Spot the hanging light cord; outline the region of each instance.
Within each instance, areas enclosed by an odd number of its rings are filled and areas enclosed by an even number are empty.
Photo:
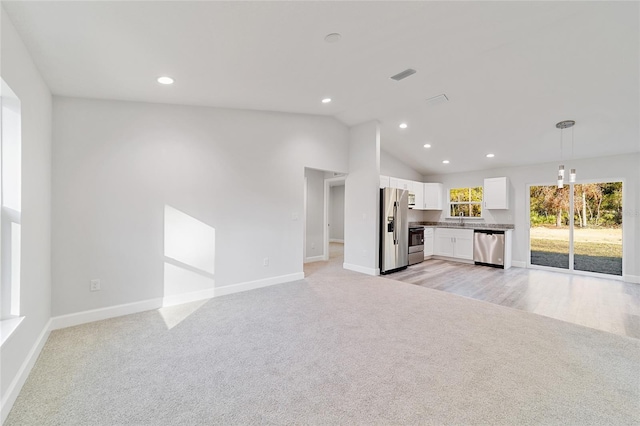
[[[572,136],[571,145],[571,157],[573,160],[574,156],[574,129],[572,126],[572,133],[571,138]]]

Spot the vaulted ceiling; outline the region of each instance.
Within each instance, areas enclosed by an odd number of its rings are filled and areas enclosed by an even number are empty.
[[[573,151],[569,143],[571,130],[565,131],[564,157],[594,157],[640,151],[639,4],[635,2],[272,2],[165,1],[63,2],[2,1],[3,7],[17,28],[51,90],[57,95],[278,111],[332,116],[350,126],[373,119],[381,122],[381,147],[423,174],[448,173],[559,160],[560,156],[560,132],[554,125],[561,120],[575,119]],[[400,82],[389,77],[408,68],[418,71]],[[167,74],[175,79],[173,86],[160,86],[155,78]],[[324,40],[329,33],[339,33],[342,39],[332,44]],[[433,104],[426,99],[442,94],[449,100]],[[327,96],[332,103],[320,103]]]

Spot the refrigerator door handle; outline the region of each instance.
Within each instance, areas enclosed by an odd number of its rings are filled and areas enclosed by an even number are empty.
[[[397,228],[396,224],[397,216],[397,202],[394,202],[393,211],[393,239],[394,245],[398,245],[397,234]]]

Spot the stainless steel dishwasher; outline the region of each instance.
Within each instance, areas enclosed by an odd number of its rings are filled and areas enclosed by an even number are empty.
[[[505,236],[504,231],[490,230],[482,230],[476,229],[474,232],[474,263],[476,264],[504,268]]]

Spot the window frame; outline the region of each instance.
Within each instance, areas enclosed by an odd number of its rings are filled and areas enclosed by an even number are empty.
[[[460,216],[451,216],[452,206],[456,205],[458,206],[462,205],[471,206],[478,206],[480,214],[479,216],[475,216],[463,215],[462,218],[466,220],[474,220],[483,219],[484,209],[484,187],[481,185],[477,186],[457,187],[448,188],[448,203],[447,218],[452,219],[459,219]],[[451,190],[467,190],[469,195],[468,196],[469,201],[451,201],[452,197]],[[472,190],[476,189],[480,189],[481,199],[478,201],[472,201]],[[467,213],[472,209],[468,208]]]

